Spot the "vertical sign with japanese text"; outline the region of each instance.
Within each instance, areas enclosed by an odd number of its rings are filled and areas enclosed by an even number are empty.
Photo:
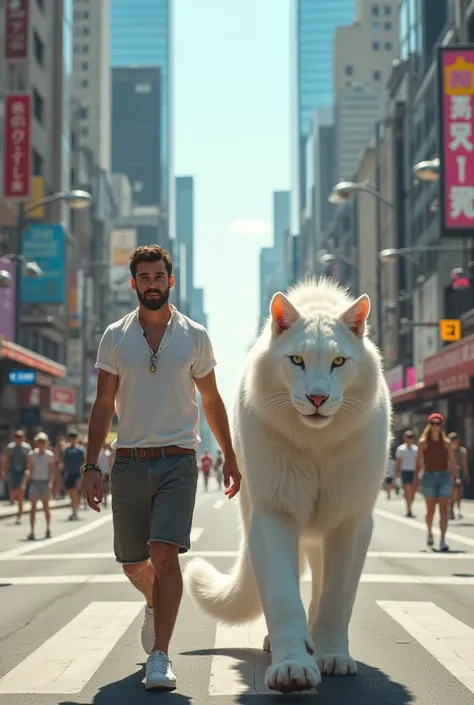
[[[441,46],[438,51],[440,124],[440,160],[441,164],[440,175],[440,206],[442,230],[442,235],[454,237],[471,236],[474,232],[474,50],[474,45]]]
[[[4,57],[5,61],[11,61],[26,60],[28,57],[29,39],[29,4],[30,0],[5,0],[4,13]]]
[[[28,198],[30,194],[31,168],[31,96],[25,92],[17,94],[6,94],[4,101],[4,112],[3,189],[5,198]]]

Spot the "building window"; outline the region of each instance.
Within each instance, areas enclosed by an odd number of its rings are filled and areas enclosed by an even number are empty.
[[[83,137],[87,137],[89,133],[89,129],[88,126],[84,125],[81,129],[81,133]]]
[[[82,79],[80,83],[81,88],[87,88],[89,84],[88,81],[88,79]]]
[[[389,5],[385,5],[384,8],[384,13],[386,16],[390,16],[392,13],[392,7]]]
[[[135,84],[135,93],[139,93],[143,94],[152,92],[151,91],[151,85],[149,84]]]
[[[373,73],[373,77],[374,81],[378,81],[377,82],[381,80],[381,71],[379,70],[375,70]]]
[[[371,12],[372,16],[376,17],[379,16],[380,10],[379,6],[377,5],[373,5],[371,9]]]
[[[39,65],[44,66],[44,44],[35,29],[33,33],[33,37],[34,51],[35,57]]]
[[[353,74],[353,66],[351,65],[346,65],[345,70],[345,75],[348,76],[352,76]]]
[[[32,167],[34,176],[39,176],[43,175],[43,169],[44,161],[41,155],[33,148],[33,162]]]
[[[43,99],[34,87],[33,90],[33,109],[34,115],[37,121],[41,124],[43,123],[44,111],[44,103]]]
[[[89,52],[89,45],[85,44],[83,45],[82,46],[82,53],[84,54],[88,54]]]
[[[41,11],[44,11],[44,0],[36,0],[36,3],[38,7]]]
[[[380,49],[380,43],[378,42],[373,42],[372,45],[372,50],[375,51],[379,51]]]
[[[86,106],[81,106],[79,109],[79,117],[82,119],[87,119],[89,115],[89,108]]]
[[[380,26],[381,26],[379,21],[373,21],[371,24],[372,30],[378,31],[379,29],[380,31]]]
[[[384,45],[384,49],[387,51],[391,51],[393,48],[392,42],[386,42]]]
[[[82,62],[81,67],[82,71],[88,71],[89,67],[89,63],[87,62]]]
[[[390,21],[385,21],[384,24],[384,30],[389,31],[392,29],[392,22]]]
[[[85,26],[84,28],[83,26],[82,32],[83,36],[88,36],[89,34],[89,27]]]

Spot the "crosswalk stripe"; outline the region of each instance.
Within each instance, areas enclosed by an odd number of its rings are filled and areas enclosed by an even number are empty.
[[[191,529],[190,540],[191,545],[199,540],[199,539],[202,535],[204,530],[203,528],[194,527]]]
[[[109,584],[127,582],[128,578],[121,572],[116,573],[98,574],[45,575],[31,576],[0,576],[0,586],[30,586],[64,584]],[[474,576],[443,576],[396,574],[375,574],[363,573],[360,582],[371,584],[401,584],[412,585],[416,584],[470,587],[474,586]],[[308,572],[301,577],[302,582],[311,582],[311,577]]]
[[[224,695],[256,694],[271,693],[265,686],[265,674],[270,661],[269,655],[262,651],[263,639],[267,633],[265,619],[262,617],[251,625],[235,626],[217,625],[214,650],[222,652],[213,656],[211,666],[211,673],[209,685],[209,695],[213,696]]]
[[[122,602],[93,602],[64,627],[44,643],[29,656],[0,680],[0,693],[9,694],[27,693],[32,694],[49,693],[79,693],[97,670],[113,648],[143,608],[143,603],[135,601]]]
[[[374,510],[374,514],[383,518],[391,520],[408,526],[415,529],[420,530],[426,533],[427,529],[425,523],[412,518],[408,518],[397,515],[389,511],[376,508]],[[446,538],[447,541],[453,541],[472,547],[474,546],[474,539],[452,531],[450,526],[447,533]],[[441,532],[437,527],[433,527],[432,530],[433,535],[438,537],[441,536]]]
[[[432,602],[377,601],[378,605],[410,634],[440,663],[454,676],[474,694],[474,630]]]

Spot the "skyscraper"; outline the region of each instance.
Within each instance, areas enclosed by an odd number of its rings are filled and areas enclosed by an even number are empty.
[[[333,105],[333,43],[336,26],[352,23],[355,15],[355,0],[331,0],[327,2],[320,0],[292,0],[292,21],[294,73],[294,84],[296,88],[296,95],[293,104],[295,108],[293,121],[292,227],[296,232],[299,228],[299,219],[305,205],[306,183],[306,140],[310,130],[310,122],[315,108]]]
[[[137,66],[142,67],[159,67],[161,84],[161,187],[160,206],[169,211],[170,219],[174,220],[172,205],[174,190],[172,148],[172,18],[172,3],[168,0],[111,0],[111,67]]]

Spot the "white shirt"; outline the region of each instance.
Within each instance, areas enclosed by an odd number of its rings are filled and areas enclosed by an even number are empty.
[[[212,346],[206,329],[171,307],[172,314],[155,359],[156,373],[150,373],[150,349],[140,326],[137,309],[107,327],[99,345],[96,367],[120,376],[115,403],[116,412],[119,419],[117,438],[112,447],[152,447],[174,445],[197,450],[201,439],[198,434],[199,416],[194,379],[205,377],[216,365]]]
[[[38,448],[36,448],[29,453],[32,460],[32,470],[30,479],[33,481],[44,482],[49,481],[50,477],[50,470],[49,468],[50,464],[54,459],[54,455],[52,451],[48,449],[45,449],[44,453],[40,453]]]
[[[396,451],[396,458],[401,460],[400,467],[401,471],[414,471],[416,466],[416,458],[418,449],[417,445],[412,444],[410,447],[406,444],[401,444]]]

